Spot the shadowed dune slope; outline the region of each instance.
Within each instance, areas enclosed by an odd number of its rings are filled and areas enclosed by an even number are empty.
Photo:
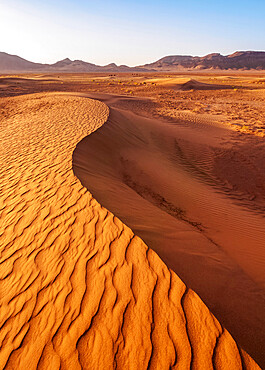
[[[179,89],[184,91],[193,90],[214,90],[231,89],[232,87],[228,85],[209,84],[194,80],[195,79],[191,79],[181,85],[178,86]]]
[[[195,90],[219,90],[232,89],[231,85],[223,85],[211,83],[206,83],[189,78],[185,77],[167,78],[159,77],[157,78],[147,79],[146,82],[151,83],[153,83],[159,86],[169,87],[173,89],[184,91]]]
[[[109,111],[106,105],[100,102],[67,95],[37,94],[29,96],[1,100],[1,198],[1,215],[0,234],[1,238],[0,283],[1,310],[0,325],[0,369],[13,369],[164,369],[168,368],[183,369],[189,368],[200,369],[259,369],[257,365],[243,350],[239,349],[230,335],[219,323],[196,294],[185,285],[133,232],[111,213],[102,207],[81,184],[72,171],[72,151],[79,140],[102,125],[107,119]]]
[[[74,173],[102,205],[110,210],[125,223],[153,249],[158,253],[165,263],[177,273],[186,284],[197,292],[237,340],[255,359],[264,364],[265,321],[264,312],[264,220],[258,208],[247,208],[253,203],[244,203],[243,188],[241,194],[230,192],[224,174],[231,175],[232,168],[222,167],[229,160],[232,166],[237,169],[238,160],[233,164],[233,157],[241,159],[239,153],[235,154],[238,136],[232,132],[222,127],[203,123],[197,125],[188,123],[171,124],[141,117],[130,112],[111,107],[108,122],[97,131],[80,142],[74,152],[73,159]],[[118,106],[119,97],[108,97],[104,95],[101,99],[111,106]],[[246,169],[251,173],[251,164],[247,163]],[[231,183],[237,179],[230,178]],[[256,188],[257,200],[259,194]]]
[[[57,82],[59,81],[55,79],[43,78],[34,78],[16,77],[0,77],[0,83],[6,84],[11,83],[16,83],[31,82],[32,83],[37,82],[35,83],[42,82]]]

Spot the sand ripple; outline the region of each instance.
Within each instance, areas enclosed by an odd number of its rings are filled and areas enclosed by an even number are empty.
[[[187,288],[179,278],[127,227],[112,214],[101,206],[81,184],[72,171],[72,152],[78,141],[102,125],[107,119],[109,111],[106,105],[97,101],[76,97],[52,94],[37,94],[29,96],[2,99],[0,103],[1,111],[1,169],[0,197],[1,211],[0,234],[1,238],[0,281],[1,310],[0,323],[0,368],[13,369],[108,369],[117,368],[124,369],[149,368],[154,369],[175,368],[212,369],[254,369],[258,367],[244,351],[239,349],[229,333],[222,327],[195,293]]]

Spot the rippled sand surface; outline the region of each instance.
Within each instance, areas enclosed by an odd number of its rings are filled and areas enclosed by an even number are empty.
[[[159,369],[170,368],[183,369],[191,367],[195,369],[257,369],[257,365],[235,342],[194,292],[186,287],[176,274],[124,224],[95,200],[74,175],[72,169],[72,152],[81,139],[104,124],[108,120],[109,110],[105,103],[85,98],[50,93],[30,95],[12,98],[2,98],[0,102],[1,151],[0,156],[1,191],[0,200],[1,207],[0,230],[1,243],[0,268],[0,349],[0,369],[110,369],[114,368],[127,369],[146,368]]]

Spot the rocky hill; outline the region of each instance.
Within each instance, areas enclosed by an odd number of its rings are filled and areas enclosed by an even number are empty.
[[[225,56],[218,53],[209,54],[203,57],[198,57],[177,55],[169,56],[164,57],[153,63],[143,65],[143,67],[147,69],[151,69],[164,71],[169,70],[203,69],[238,70],[248,70],[252,69],[259,70],[265,70],[265,52],[249,51],[239,51],[232,54]]]
[[[75,60],[73,61],[68,58],[64,59],[53,64],[48,64],[34,63],[15,55],[11,55],[0,51],[0,73],[12,73],[35,72],[69,72],[73,73],[100,72],[138,72],[146,70],[142,67],[134,67],[132,68],[125,65],[118,66],[114,63],[109,64],[105,66],[101,66],[79,60]]]
[[[71,60],[67,58],[52,64],[33,63],[18,56],[0,52],[0,73],[9,73],[14,72],[18,73],[27,72],[68,72],[72,73],[101,72],[134,72],[157,71],[176,71],[213,69],[216,70],[265,70],[265,52],[257,51],[239,51],[226,56],[216,53],[210,54],[203,57],[176,55],[163,57],[157,61],[152,63],[134,67],[129,67],[125,65],[117,66],[114,62],[105,66],[101,66],[80,60]]]

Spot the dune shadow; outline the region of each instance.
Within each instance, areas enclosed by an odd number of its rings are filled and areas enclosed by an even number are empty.
[[[261,328],[265,326],[264,308],[265,298],[261,289],[223,249],[210,235],[205,224],[189,212],[188,204],[192,209],[192,204],[188,197],[183,204],[183,198],[195,191],[203,191],[190,176],[180,163],[176,143],[178,132],[170,125],[136,115],[131,112],[110,107],[109,120],[98,130],[82,140],[76,147],[73,154],[73,169],[74,173],[100,204],[112,212],[133,230],[135,234],[141,237],[186,284],[198,293],[210,309],[232,334],[237,341],[260,365],[265,361],[262,348],[265,342],[265,335]]]

